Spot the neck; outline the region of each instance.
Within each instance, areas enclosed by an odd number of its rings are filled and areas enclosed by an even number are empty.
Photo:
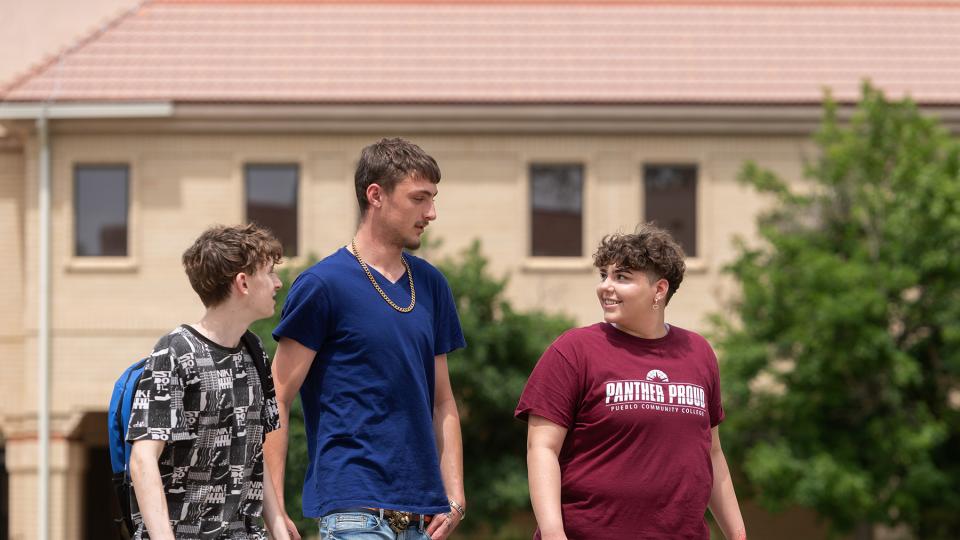
[[[226,303],[207,309],[201,320],[193,325],[196,330],[213,342],[228,348],[237,347],[242,336],[253,321],[243,315],[240,310]]]
[[[647,339],[658,339],[664,337],[667,333],[667,328],[664,321],[663,311],[660,311],[656,319],[649,321],[640,321],[626,325],[615,323],[612,325],[619,330],[636,337]]]
[[[403,271],[402,254],[402,246],[388,241],[385,234],[378,231],[368,216],[359,227],[354,239],[358,253],[365,263],[376,268],[384,275],[388,275]]]

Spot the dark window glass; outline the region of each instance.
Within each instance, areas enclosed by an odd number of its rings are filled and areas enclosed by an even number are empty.
[[[646,165],[644,170],[645,219],[669,231],[681,246],[688,257],[697,257],[696,216],[697,167],[693,165]]]
[[[128,229],[129,169],[127,165],[105,166],[94,166],[80,165],[75,168],[75,252],[77,256],[126,256],[128,252],[127,239]]]
[[[297,165],[270,165],[247,165],[245,169],[246,187],[246,212],[247,220],[269,228],[282,244],[285,256],[296,256],[298,243],[298,191],[299,169]]]
[[[530,166],[531,192],[531,255],[536,256],[568,256],[579,257],[582,253],[583,166],[575,165],[534,165]]]

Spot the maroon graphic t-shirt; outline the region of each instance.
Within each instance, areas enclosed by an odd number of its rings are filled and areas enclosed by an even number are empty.
[[[559,458],[561,474],[561,505],[566,536],[571,540],[622,539],[710,539],[704,516],[713,483],[711,456],[711,428],[723,421],[718,368],[714,351],[703,337],[672,325],[661,339],[645,339],[631,336],[604,322],[564,333],[544,353],[527,382],[514,415],[523,420],[536,414],[568,429]],[[533,538],[540,539],[539,529]]]

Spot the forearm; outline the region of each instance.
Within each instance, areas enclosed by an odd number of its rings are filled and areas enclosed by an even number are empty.
[[[745,526],[725,457],[722,451],[713,451],[711,457],[714,474],[714,480],[709,503],[710,510],[727,540],[746,540]]]
[[[174,540],[175,538],[170,524],[168,511],[161,477],[156,459],[152,456],[134,452],[131,456],[131,476],[138,506],[146,529],[153,540]]]
[[[467,504],[463,482],[463,452],[461,430],[459,414],[455,400],[451,398],[437,404],[435,413],[434,426],[438,451],[440,458],[440,470],[447,496],[465,508]]]
[[[263,515],[265,524],[272,540],[287,540],[290,538],[289,533],[286,528],[286,523],[284,518],[284,514],[281,509],[270,471],[270,467],[264,462],[263,493]]]
[[[543,538],[565,538],[561,507],[561,477],[558,456],[551,448],[534,446],[529,448],[527,453],[528,477],[531,501],[539,529]]]
[[[278,404],[280,424],[279,428],[267,434],[263,448],[265,471],[270,470],[270,484],[276,496],[280,510],[285,513],[284,481],[286,457],[288,449],[289,425],[289,404],[278,399]],[[265,484],[268,482],[265,474]]]

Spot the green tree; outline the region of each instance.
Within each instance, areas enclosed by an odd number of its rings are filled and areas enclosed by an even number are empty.
[[[513,419],[513,413],[528,376],[545,348],[561,333],[573,325],[571,318],[535,311],[518,313],[504,297],[507,278],[496,279],[490,275],[479,242],[475,242],[456,259],[447,259],[437,263],[451,285],[467,344],[465,349],[452,353],[449,359],[449,370],[461,417],[464,451],[465,484],[470,516],[460,527],[467,531],[476,530],[478,525],[488,526],[484,538],[508,533],[500,529],[510,516],[530,509],[526,470],[526,425]],[[528,538],[531,531],[525,530],[522,537]]]
[[[738,256],[728,269],[743,289],[732,306],[735,318],[715,317],[729,420],[724,430],[724,447],[749,483],[743,487],[772,511],[795,504],[811,508],[824,518],[836,534],[857,530],[867,537],[872,524],[905,525],[920,539],[955,538],[960,526],[960,302],[960,157],[957,142],[933,119],[922,115],[910,100],[891,102],[867,83],[849,122],[838,121],[838,108],[828,96],[823,123],[815,136],[819,156],[808,165],[805,185],[791,186],[770,172],[748,163],[741,179],[777,200],[777,205],[758,220],[760,242],[751,246],[739,241]]]
[[[298,397],[291,408],[289,423],[289,439],[284,482],[285,507],[289,515],[296,523],[301,533],[314,534],[316,530],[316,522],[302,517],[302,488],[308,462],[307,447],[302,408]],[[301,272],[317,261],[311,254],[303,265],[287,265],[277,268],[282,285],[276,296],[277,310],[272,318],[256,321],[250,328],[262,341],[268,357],[272,360],[276,351],[277,344],[272,337],[272,331],[280,321],[280,309],[284,303],[292,283]]]
[[[465,349],[451,353],[449,360],[450,377],[459,406],[464,447],[465,481],[470,517],[464,521],[459,530],[466,533],[480,529],[484,539],[506,534],[501,528],[505,517],[529,510],[525,458],[526,429],[524,424],[513,419],[513,412],[527,378],[541,353],[559,334],[574,324],[570,318],[537,312],[517,312],[504,297],[507,278],[496,279],[490,275],[478,241],[457,257],[445,259],[436,263],[449,281],[456,303],[467,345]],[[285,481],[285,495],[287,510],[302,532],[314,529],[315,523],[301,518],[301,487],[306,470],[307,454],[302,413],[298,399],[291,411],[289,452]],[[251,329],[261,337],[271,359],[277,347],[270,334],[279,320],[279,309],[275,317],[256,322]],[[312,259],[306,265],[280,267],[280,275],[283,286],[277,295],[277,306],[282,306],[293,280],[316,259]],[[439,242],[425,241],[421,255],[429,258]],[[521,537],[528,538],[531,531],[524,530]]]

